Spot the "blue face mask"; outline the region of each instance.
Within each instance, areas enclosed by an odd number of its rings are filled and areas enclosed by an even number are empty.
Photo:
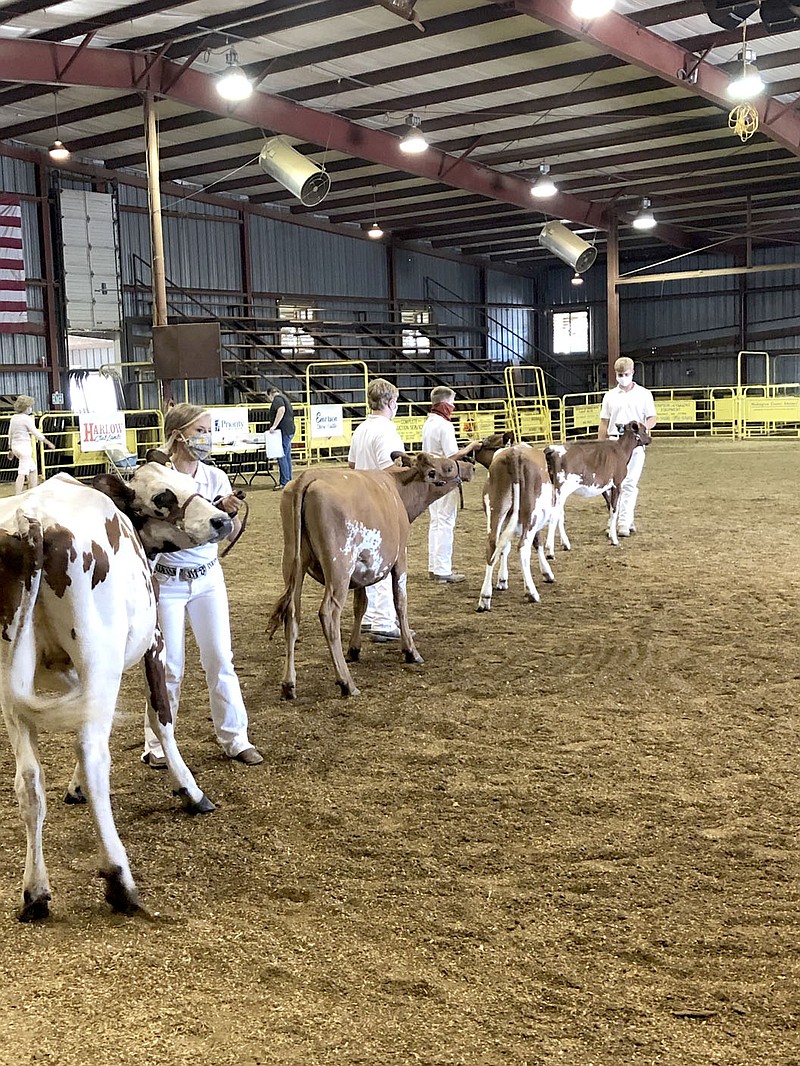
[[[182,441],[186,449],[193,458],[199,461],[204,460],[210,453],[212,446],[212,439],[210,433],[197,433],[189,437],[182,437]]]

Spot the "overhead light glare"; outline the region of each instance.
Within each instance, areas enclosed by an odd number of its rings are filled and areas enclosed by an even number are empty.
[[[373,239],[378,239],[382,237],[384,233],[377,220],[375,220],[370,228],[367,232],[368,236]]]
[[[572,0],[571,11],[575,16],[584,20],[590,20],[607,14],[614,8],[614,0]]]
[[[632,224],[635,229],[643,231],[649,231],[656,227],[657,223],[653,213],[651,209],[650,200],[646,197],[642,199],[640,210],[634,218]]]
[[[531,195],[538,199],[546,199],[555,195],[558,190],[552,179],[549,175],[550,171],[550,165],[542,162],[539,166],[539,176],[531,188]]]
[[[253,92],[253,85],[239,65],[238,55],[235,48],[231,47],[225,57],[227,67],[217,82],[217,92],[226,100],[235,102],[247,99]]]
[[[56,139],[53,143],[49,150],[49,156],[53,161],[60,162],[66,161],[70,158],[71,154],[69,150],[60,139]]]
[[[741,72],[728,84],[727,93],[730,98],[739,101],[748,101],[754,99],[764,91],[765,85],[756,66],[756,57],[754,51],[749,48],[743,48],[737,58],[741,66]]]
[[[571,279],[571,284],[576,287],[583,285],[584,282],[582,277],[577,271]]]
[[[420,117],[414,114],[409,114],[406,120],[407,131],[402,138],[399,146],[402,151],[407,154],[418,154],[425,151],[428,147],[428,143],[421,129],[422,124]]]

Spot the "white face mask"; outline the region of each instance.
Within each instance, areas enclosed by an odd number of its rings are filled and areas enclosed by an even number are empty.
[[[632,384],[633,380],[633,373],[625,373],[623,374],[617,374],[616,379],[617,383],[624,388],[626,388]]]

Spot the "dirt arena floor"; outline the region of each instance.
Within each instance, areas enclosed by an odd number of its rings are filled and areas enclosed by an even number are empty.
[[[574,551],[556,556],[556,585],[540,584],[541,606],[526,603],[516,561],[490,615],[475,612],[483,568],[482,469],[468,488],[458,522],[456,564],[470,580],[447,588],[427,581],[425,516],[411,535],[410,615],[424,666],[404,666],[396,646],[367,644],[354,673],[363,695],[341,700],[316,617],[320,588],[307,581],[295,704],[278,700],[284,640],[265,640],[267,609],[280,591],[278,494],[255,488],[248,534],[226,562],[238,667],[263,765],[250,769],[223,759],[211,735],[204,681],[193,651],[178,732],[182,750],[218,811],[193,820],[179,810],[164,777],[139,763],[143,685],[137,671],[125,681],[113,742],[112,784],[117,822],[152,921],[114,917],[103,902],[89,812],[60,802],[72,769],[69,741],[43,737],[49,804],[45,846],[54,892],[51,920],[31,927],[15,921],[24,855],[8,744],[0,745],[0,1063],[4,1066],[323,1066],[502,1066],[617,1066],[621,1064],[788,1066],[800,1064],[800,942],[798,698],[800,691],[800,441],[745,443],[656,440],[649,452],[637,521],[640,532],[615,550],[605,539],[603,502],[571,500],[566,513]]]

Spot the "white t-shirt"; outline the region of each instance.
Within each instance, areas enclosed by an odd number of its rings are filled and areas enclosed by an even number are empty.
[[[424,451],[435,455],[449,457],[456,453],[458,449],[455,428],[452,423],[436,413],[430,413],[423,426],[422,435],[422,447]]]
[[[395,451],[405,451],[405,446],[394,423],[387,417],[377,414],[371,414],[354,431],[347,460],[358,470],[374,470],[390,468],[393,464],[391,453]]]
[[[199,495],[212,502],[217,498],[229,495],[232,491],[228,475],[218,468],[199,462],[193,478]],[[153,562],[160,562],[165,565],[179,567],[193,567],[205,564],[218,556],[218,543],[210,543],[170,553],[161,553]]]
[[[629,391],[625,392],[618,386],[606,393],[602,402],[600,418],[608,420],[608,435],[615,440],[619,435],[617,426],[633,421],[645,423],[647,419],[656,417],[656,411],[653,397],[650,391],[634,382],[633,386]]]

